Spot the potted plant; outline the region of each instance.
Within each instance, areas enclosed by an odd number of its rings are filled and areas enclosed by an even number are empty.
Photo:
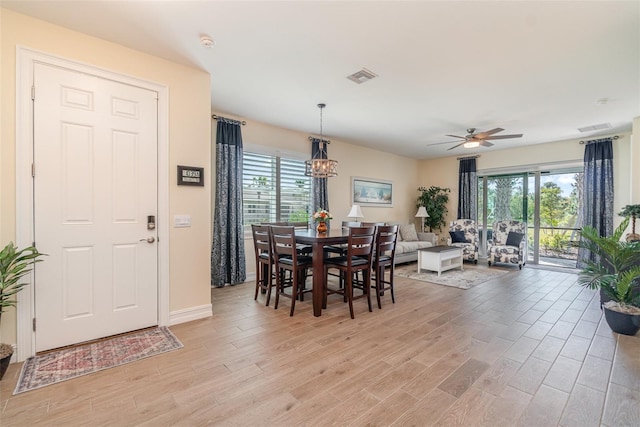
[[[428,187],[430,188],[422,187],[417,188],[421,193],[417,200],[416,208],[424,206],[429,216],[424,218],[424,224],[429,227],[429,231],[432,232],[436,229],[442,230],[442,227],[446,225],[447,205],[449,198],[450,188],[442,188],[435,186]]]
[[[602,237],[595,228],[588,226],[582,227],[582,238],[575,245],[590,251],[596,255],[596,260],[585,260],[586,265],[579,274],[579,284],[601,290],[601,300],[607,323],[614,332],[627,335],[635,335],[640,328],[640,253],[640,241],[629,242],[621,240],[623,234],[629,223],[629,218],[626,218],[614,232],[611,236]]]
[[[28,247],[20,250],[11,242],[0,251],[0,322],[2,318],[2,315],[8,307],[15,307],[17,302],[15,298],[16,294],[29,283],[22,281],[31,271],[33,263],[41,261],[39,258],[45,254],[39,253],[35,247]],[[8,344],[0,343],[0,381],[8,367],[13,351],[13,347]]]
[[[618,215],[628,218],[630,217],[632,220],[632,233],[627,234],[626,239],[628,241],[636,241],[640,240],[640,235],[635,232],[636,217],[640,217],[640,203],[635,205],[626,205],[623,209]]]

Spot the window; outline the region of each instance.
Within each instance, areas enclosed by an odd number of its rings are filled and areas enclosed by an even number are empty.
[[[308,222],[310,213],[310,190],[311,182],[310,177],[305,176],[305,165],[304,161],[288,159],[274,156],[253,153],[244,151],[243,156],[243,203],[244,225],[246,229],[254,223],[283,221],[290,222]]]

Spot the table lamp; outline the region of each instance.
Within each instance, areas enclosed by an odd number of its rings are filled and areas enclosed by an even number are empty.
[[[359,205],[353,204],[350,211],[347,216],[347,217],[351,218],[355,218],[357,222],[359,217],[360,218],[364,218],[361,208]]]

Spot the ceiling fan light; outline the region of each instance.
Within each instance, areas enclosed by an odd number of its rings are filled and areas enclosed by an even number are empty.
[[[477,141],[468,141],[470,142],[465,142],[463,146],[465,147],[463,148],[475,148],[479,146],[481,144]]]

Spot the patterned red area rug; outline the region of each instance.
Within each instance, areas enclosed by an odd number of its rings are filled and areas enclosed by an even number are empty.
[[[183,347],[182,343],[165,327],[157,327],[96,342],[71,348],[67,348],[28,358],[23,365],[19,380],[14,391],[14,395],[113,367],[163,353]]]

